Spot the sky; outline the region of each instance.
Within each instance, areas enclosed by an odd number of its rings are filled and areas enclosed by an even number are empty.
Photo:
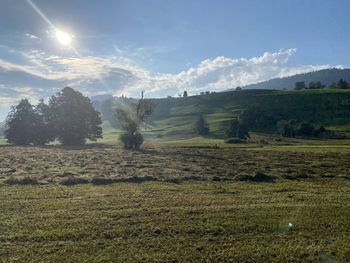
[[[4,119],[11,105],[16,105],[20,99],[27,98],[34,104],[41,98],[46,99],[68,85],[88,96],[107,94],[139,97],[142,89],[147,97],[177,96],[187,90],[190,96],[203,91],[221,91],[274,78],[333,67],[349,67],[350,55],[349,49],[350,1],[345,0],[189,0],[46,0],[0,0],[0,121]]]

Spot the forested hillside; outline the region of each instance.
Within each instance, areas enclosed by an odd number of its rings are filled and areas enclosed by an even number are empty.
[[[307,73],[294,75],[289,77],[279,78],[273,79],[266,81],[254,84],[244,86],[244,89],[285,89],[290,90],[294,89],[296,82],[305,82],[306,85],[308,85],[312,82],[321,82],[323,85],[328,86],[338,82],[341,79],[343,79],[350,83],[350,69],[338,69],[335,68],[331,69],[326,69]]]
[[[190,134],[197,117],[202,114],[208,122],[212,133],[220,136],[223,134],[230,120],[237,118],[245,109],[254,109],[257,119],[262,118],[268,118],[271,122],[271,127],[261,127],[263,131],[272,130],[277,121],[284,119],[294,119],[297,121],[308,121],[325,126],[346,125],[350,123],[350,90],[310,90],[298,91],[264,90],[244,90],[242,91],[232,91],[220,93],[214,93],[207,95],[193,96],[185,98],[175,98],[153,99],[155,106],[155,110],[150,122],[152,129],[163,135],[186,134]],[[109,110],[106,107],[102,109],[103,117],[107,120],[114,120],[113,111],[118,105],[131,103],[134,100],[119,98],[108,102]]]

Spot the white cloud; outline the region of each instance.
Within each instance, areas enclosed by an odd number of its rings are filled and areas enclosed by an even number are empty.
[[[42,39],[37,36],[32,34],[26,33],[25,36],[31,39],[35,39],[40,40]]]
[[[114,55],[101,57],[93,56],[80,57],[76,56],[69,56],[65,57],[55,54],[48,54],[42,51],[34,50],[21,54],[28,63],[22,64],[13,63],[0,59],[0,75],[9,72],[16,72],[17,75],[24,74],[11,89],[22,97],[26,96],[32,99],[50,95],[54,93],[65,85],[70,85],[88,95],[94,95],[107,93],[117,95],[139,96],[140,90],[146,90],[149,97],[157,97],[181,93],[185,89],[193,94],[208,90],[213,91],[221,91],[274,78],[312,71],[331,67],[327,65],[316,65],[290,66],[288,62],[290,57],[295,53],[297,49],[285,49],[274,53],[266,52],[260,56],[251,58],[243,58],[235,59],[222,56],[212,59],[207,59],[195,66],[176,74],[162,73],[153,73],[137,65],[120,50],[116,48],[118,52]],[[6,104],[10,101],[0,94],[1,102]],[[10,75],[5,86],[9,89],[12,80]],[[35,84],[31,83],[31,78],[36,79]]]

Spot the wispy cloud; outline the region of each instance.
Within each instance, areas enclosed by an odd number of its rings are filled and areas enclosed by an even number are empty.
[[[31,39],[41,40],[42,39],[37,36],[32,34],[26,33],[25,36]]]

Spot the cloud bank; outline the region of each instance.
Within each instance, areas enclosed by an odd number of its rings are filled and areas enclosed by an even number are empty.
[[[20,59],[21,63],[0,59],[0,101],[2,108],[12,105],[22,98],[27,98],[34,102],[40,98],[47,98],[67,85],[79,90],[89,96],[104,94],[139,96],[141,90],[146,90],[147,97],[173,96],[182,92],[186,89],[190,94],[196,94],[202,91],[221,91],[278,77],[282,77],[332,67],[328,65],[312,65],[290,66],[288,62],[290,58],[297,50],[292,48],[279,50],[278,52],[266,52],[260,56],[249,58],[229,58],[222,56],[202,61],[198,65],[175,74],[155,73],[140,67],[120,51],[117,55],[105,56],[89,56],[81,57],[76,55],[68,56],[53,55],[39,50],[32,50],[28,52],[16,52]]]

